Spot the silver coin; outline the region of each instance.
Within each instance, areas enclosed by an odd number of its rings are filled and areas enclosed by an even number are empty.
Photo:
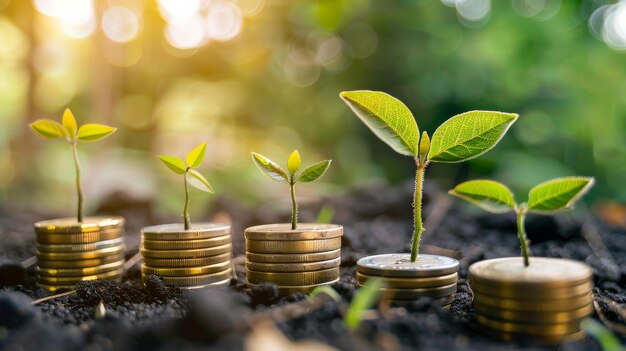
[[[459,263],[456,259],[444,256],[436,255],[422,254],[418,256],[415,262],[410,261],[410,254],[384,254],[364,257],[357,261],[357,271],[364,274],[376,276],[391,277],[432,277],[450,274],[458,271]]]

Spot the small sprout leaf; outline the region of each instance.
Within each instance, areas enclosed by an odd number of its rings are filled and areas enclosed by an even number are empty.
[[[199,166],[203,161],[205,155],[206,149],[206,143],[203,143],[191,151],[186,155],[186,160],[188,167],[193,168],[195,168]]]
[[[429,156],[430,161],[451,163],[460,162],[480,156],[494,147],[504,135],[518,117],[516,114],[490,111],[470,111],[454,116],[443,123],[433,134]]]
[[[315,299],[315,297],[319,295],[324,294],[328,295],[332,300],[337,301],[341,301],[341,296],[330,286],[326,285],[322,285],[317,287],[312,290],[308,297],[311,300]]]
[[[186,170],[186,168],[183,160],[177,157],[171,156],[159,156],[159,158],[169,169],[178,174],[184,174]]]
[[[527,208],[530,212],[548,213],[571,208],[576,200],[586,193],[594,185],[594,179],[589,177],[563,177],[544,182],[536,186],[530,190]]]
[[[61,137],[65,137],[66,133],[62,125],[55,121],[47,119],[39,119],[29,125],[32,130],[38,135],[45,138],[51,139],[55,139]]]
[[[286,172],[276,163],[272,161],[264,156],[257,153],[252,152],[252,158],[254,162],[260,170],[273,179],[279,181],[288,182],[289,178]]]
[[[298,181],[303,182],[310,182],[314,181],[323,175],[326,171],[330,165],[331,160],[325,160],[314,164],[310,166],[303,170],[298,179]]]
[[[357,329],[361,322],[362,317],[365,311],[374,305],[380,293],[380,290],[383,285],[384,281],[378,277],[374,279],[370,279],[356,292],[348,309],[344,317],[344,324],[349,330],[353,330]]]
[[[619,338],[609,329],[602,324],[590,317],[588,317],[580,322],[580,327],[588,334],[595,338],[601,346],[602,350],[607,351],[626,351],[626,347],[621,344]]]
[[[335,212],[334,207],[331,205],[324,205],[320,210],[318,213],[316,223],[321,224],[329,224],[332,222]]]
[[[430,152],[430,139],[427,132],[423,131],[420,141],[419,148],[419,159],[420,163],[424,163],[426,160],[428,156],[429,150]]]
[[[340,96],[358,117],[373,133],[394,150],[401,154],[414,157],[418,156],[418,146],[419,130],[415,120],[411,112],[406,105],[399,100],[383,92],[361,90],[363,91],[348,91],[340,93]]]
[[[191,185],[195,188],[202,191],[209,193],[214,193],[214,191],[212,187],[208,181],[204,177],[204,176],[194,169],[190,169],[189,168],[188,173],[193,177],[189,183]],[[194,179],[198,181],[197,182],[193,181]]]
[[[84,124],[78,129],[77,139],[81,141],[90,142],[97,141],[102,139],[110,135],[118,129],[116,128],[105,125],[99,124]]]
[[[300,168],[301,164],[301,158],[299,153],[298,150],[294,150],[290,155],[288,159],[287,166],[290,173],[292,175]]]
[[[515,209],[516,206],[513,193],[504,185],[498,182],[487,180],[472,180],[457,185],[454,189],[449,191],[449,194],[468,201],[492,213],[504,213]]]
[[[77,123],[75,118],[73,114],[69,108],[66,108],[63,115],[62,120],[62,124],[67,132],[68,135],[71,140],[74,140],[76,136],[77,130]]]

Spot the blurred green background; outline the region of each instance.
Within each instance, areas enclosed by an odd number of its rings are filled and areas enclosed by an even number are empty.
[[[586,201],[601,199],[626,200],[626,1],[493,0],[391,1],[357,0],[298,1],[269,0],[0,0],[0,197],[2,204],[18,209],[44,209],[74,213],[73,165],[68,143],[42,140],[29,131],[26,124],[38,118],[60,119],[63,109],[70,106],[80,123],[97,122],[118,126],[119,131],[103,143],[80,145],[88,207],[92,209],[109,194],[118,191],[138,199],[154,200],[158,210],[178,214],[182,201],[182,183],[154,158],[161,153],[181,156],[204,140],[209,144],[203,172],[221,195],[233,197],[248,205],[288,201],[287,188],[261,175],[254,167],[248,153],[254,150],[283,163],[294,148],[299,148],[305,165],[329,157],[335,162],[320,183],[300,187],[303,199],[380,183],[396,184],[415,177],[413,161],[395,153],[371,134],[338,98],[339,91],[357,89],[383,90],[403,100],[413,112],[421,129],[432,133],[437,125],[457,113],[478,108],[520,113],[521,117],[500,145],[482,157],[462,165],[438,165],[429,169],[429,177],[446,190],[465,178],[491,177],[510,184],[522,200],[530,186],[552,177],[577,174],[596,176],[598,183]],[[216,197],[192,194],[195,203],[209,205]]]

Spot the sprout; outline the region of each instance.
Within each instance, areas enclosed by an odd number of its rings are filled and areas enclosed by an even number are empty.
[[[362,287],[356,292],[346,313],[343,321],[345,326],[350,330],[355,330],[360,324],[366,310],[372,307],[376,301],[381,291],[381,289],[384,285],[384,281],[379,278],[374,278],[372,279],[368,279]]]

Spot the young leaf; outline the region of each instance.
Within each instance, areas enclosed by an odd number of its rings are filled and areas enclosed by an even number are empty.
[[[186,155],[186,159],[187,165],[191,168],[195,168],[199,166],[202,162],[203,161],[206,149],[206,143],[203,143],[191,151]]]
[[[594,179],[587,177],[565,177],[551,180],[540,184],[531,189],[529,193],[529,200],[527,206],[528,210],[534,212],[552,212],[571,208],[576,200],[587,192],[594,185]]]
[[[287,164],[289,172],[293,175],[300,168],[301,162],[300,154],[299,154],[298,150],[294,150],[289,156]]]
[[[63,115],[62,120],[62,124],[67,132],[68,136],[72,141],[76,137],[77,129],[77,123],[75,118],[73,114],[69,108],[66,108]]]
[[[324,205],[319,211],[315,223],[322,224],[330,224],[332,221],[335,214],[335,210],[333,206],[329,204],[330,205]]]
[[[424,163],[428,156],[428,154],[430,150],[430,139],[427,132],[423,131],[419,144],[419,157],[420,163]]]
[[[331,298],[333,300],[338,302],[341,301],[341,297],[331,286],[327,285],[322,285],[315,288],[311,291],[307,297],[310,301],[311,300],[315,299],[318,295],[325,294]]]
[[[332,160],[324,160],[310,166],[303,170],[300,175],[298,179],[299,182],[311,182],[317,179],[323,175],[328,168]]]
[[[158,157],[169,169],[178,174],[184,174],[186,170],[185,164],[184,164],[183,160],[177,157],[171,156],[160,156]]]
[[[364,124],[379,138],[397,152],[401,154],[414,157],[418,155],[418,146],[419,130],[415,120],[409,109],[399,100],[383,92],[371,91],[349,91],[340,93],[340,96]]]
[[[463,161],[477,157],[492,149],[499,141],[519,116],[515,114],[490,111],[470,111],[455,116],[447,120],[434,132],[431,143],[431,147],[429,157],[431,161],[451,163]]]
[[[344,325],[350,330],[355,330],[360,324],[364,312],[374,304],[380,293],[380,290],[384,283],[382,279],[378,278],[369,279],[356,293],[344,317]]]
[[[188,172],[191,176],[195,178],[199,182],[189,182],[189,184],[199,190],[210,193],[214,193],[214,191],[211,185],[210,184],[197,170],[193,169],[189,169]]]
[[[464,182],[458,185],[453,189],[449,191],[449,194],[468,201],[490,212],[497,213],[504,213],[513,210],[516,206],[513,193],[504,185],[491,180],[474,180]]]
[[[55,121],[47,119],[38,119],[29,125],[32,130],[38,135],[45,138],[51,139],[55,139],[61,137],[65,137],[66,134],[62,125]]]
[[[87,142],[91,142],[100,140],[108,136],[116,131],[118,129],[109,126],[98,124],[84,124],[79,128],[77,136],[78,140]]]
[[[289,178],[286,172],[277,164],[264,156],[257,153],[252,152],[252,158],[254,162],[260,170],[275,180],[278,181],[288,182]]]

